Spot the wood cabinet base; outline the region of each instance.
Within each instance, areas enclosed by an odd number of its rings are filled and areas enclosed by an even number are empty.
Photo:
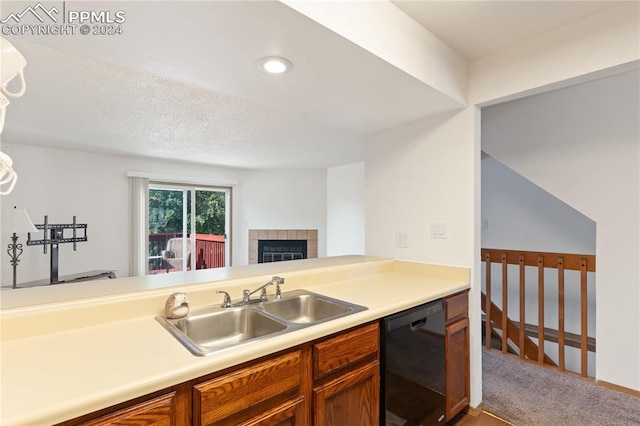
[[[445,405],[446,421],[450,420],[469,404],[470,398],[469,324],[468,315],[468,291],[445,299],[446,313],[445,342]]]
[[[272,355],[190,381],[159,392],[65,422],[59,425],[180,426],[204,425],[253,426],[270,426],[347,425],[378,426],[379,408],[379,329],[377,322],[355,328]]]

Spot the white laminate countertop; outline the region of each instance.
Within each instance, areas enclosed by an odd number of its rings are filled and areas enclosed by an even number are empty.
[[[368,307],[366,311],[278,336],[258,341],[203,357],[194,356],[153,318],[162,312],[164,301],[177,287],[162,285],[149,289],[148,279],[143,278],[145,290],[131,290],[120,294],[94,295],[75,300],[51,300],[47,303],[3,309],[0,313],[2,319],[0,421],[1,425],[44,425],[63,421],[312,340],[398,312],[469,288],[469,270],[465,268],[431,265],[355,256],[306,262],[303,269],[282,264],[278,266],[285,281],[284,291],[303,288],[325,295]],[[184,280],[179,290],[188,294],[192,308],[219,303],[215,288],[229,290],[234,300],[242,294],[242,288],[254,288],[263,283],[264,275],[276,274],[275,267],[259,269],[255,275],[245,271],[241,274],[221,273],[226,277],[216,281],[194,283]]]

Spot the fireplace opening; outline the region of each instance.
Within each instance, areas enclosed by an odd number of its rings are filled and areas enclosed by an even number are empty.
[[[291,260],[306,259],[307,257],[307,240],[258,240],[258,263],[267,263]]]

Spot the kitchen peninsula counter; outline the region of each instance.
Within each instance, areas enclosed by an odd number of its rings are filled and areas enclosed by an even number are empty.
[[[1,425],[39,425],[59,422],[125,401],[371,321],[469,288],[469,269],[398,261],[365,256],[341,256],[337,257],[227,268],[216,271],[195,271],[156,277],[125,278],[64,286],[46,291],[18,294],[36,289],[16,290],[15,296],[4,299],[0,317],[2,321],[1,366]],[[365,311],[288,333],[261,340],[203,357],[194,356],[153,318],[163,313],[164,302],[171,293],[178,291],[187,293],[191,309],[222,303],[222,296],[215,293],[216,288],[228,291],[234,300],[241,298],[243,288],[254,289],[271,279],[273,274],[285,278],[284,292],[302,288],[321,294],[368,307]]]

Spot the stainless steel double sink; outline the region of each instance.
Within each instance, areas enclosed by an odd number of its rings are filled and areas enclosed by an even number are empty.
[[[304,290],[295,290],[282,293],[281,299],[260,302],[256,304],[224,308],[217,306],[202,308],[191,312],[187,317],[179,319],[168,319],[162,316],[155,317],[176,339],[195,355],[204,356],[250,342],[283,334],[366,310],[365,307]]]

